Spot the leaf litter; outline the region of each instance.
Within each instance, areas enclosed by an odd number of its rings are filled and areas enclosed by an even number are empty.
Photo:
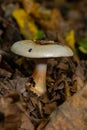
[[[33,2],[33,4],[31,0],[31,8],[27,8],[26,0],[24,0],[21,2],[18,0],[17,1],[11,0],[9,2],[3,1],[1,1],[0,9],[1,8],[0,15],[1,13],[0,20],[0,107],[0,129],[5,130],[9,129],[12,130],[29,130],[29,129],[33,130],[35,129],[40,130],[45,127],[48,123],[50,118],[51,113],[61,106],[64,102],[69,100],[76,93],[81,90],[84,86],[86,82],[87,78],[87,65],[84,59],[84,58],[80,60],[77,55],[77,49],[75,46],[77,37],[80,40],[80,37],[87,34],[84,32],[83,34],[79,32],[78,37],[77,33],[79,29],[81,32],[81,27],[78,22],[77,22],[75,18],[74,21],[68,22],[63,19],[63,13],[61,16],[61,10],[58,9],[58,10],[54,8],[53,10],[45,8],[43,8],[44,3],[40,4],[41,3]],[[46,82],[47,92],[44,96],[39,97],[31,91],[29,87],[26,86],[27,83],[34,84],[34,82],[31,76],[34,69],[35,63],[30,59],[25,58],[25,59],[19,56],[15,55],[10,52],[10,48],[12,44],[16,41],[21,40],[27,38],[31,38],[27,35],[25,34],[32,34],[30,30],[26,30],[25,26],[23,32],[20,29],[21,26],[18,27],[18,23],[12,17],[12,12],[16,9],[20,8],[22,3],[23,6],[22,8],[26,13],[29,18],[30,16],[33,21],[33,24],[30,20],[31,27],[31,29],[34,25],[36,30],[37,27],[37,32],[40,30],[45,32],[39,37],[37,36],[35,37],[37,40],[37,37],[41,40],[41,38],[47,40],[52,40],[60,42],[62,41],[63,44],[66,44],[66,40],[71,41],[68,45],[72,47],[75,54],[72,58],[62,58],[52,59],[48,60],[47,80]],[[34,35],[32,35],[32,38],[36,35],[35,30],[33,30]],[[52,6],[50,2],[45,2],[50,6]],[[37,13],[34,9],[32,6],[36,7],[37,9]],[[76,38],[72,34],[73,30],[75,33]],[[85,13],[85,9],[83,10],[80,9],[83,13]],[[78,10],[79,10],[79,5],[82,2],[78,3]],[[72,31],[71,25],[74,25],[73,29]],[[79,25],[75,28],[75,24]],[[51,22],[49,25],[49,18]],[[79,17],[82,18],[81,14]],[[12,6],[8,5],[12,4]],[[42,14],[44,14],[43,16],[42,18]],[[68,16],[69,20],[71,20]],[[53,5],[56,6],[56,4]],[[4,16],[3,14],[4,11]],[[85,15],[84,18],[85,20]]]

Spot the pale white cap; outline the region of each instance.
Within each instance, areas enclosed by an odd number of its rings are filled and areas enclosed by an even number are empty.
[[[73,52],[72,51],[68,46],[55,44],[37,44],[36,41],[28,40],[21,40],[23,41],[19,41],[13,44],[11,48],[11,51],[18,55],[31,58],[51,58],[60,57],[64,57],[73,56]]]

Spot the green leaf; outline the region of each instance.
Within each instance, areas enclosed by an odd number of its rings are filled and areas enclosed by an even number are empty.
[[[87,54],[87,49],[84,48],[80,46],[79,49],[82,53]]]
[[[82,39],[84,40],[80,40],[78,43],[79,45],[79,49],[82,53],[87,54],[87,39]]]
[[[38,30],[38,32],[35,39],[38,39],[42,38],[42,37],[44,33],[42,30]]]

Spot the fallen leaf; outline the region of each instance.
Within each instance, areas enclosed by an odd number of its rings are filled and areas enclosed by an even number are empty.
[[[12,12],[13,19],[14,18],[16,20],[21,32],[24,36],[26,39],[35,39],[36,35],[37,37],[38,30],[34,22],[28,15],[25,11],[26,10],[20,8],[15,10]]]
[[[86,130],[87,128],[87,113],[86,115],[87,111],[86,112],[87,108],[87,84],[86,84],[83,89],[82,89],[73,96],[70,98],[64,103],[60,106],[51,114],[49,123],[48,123],[44,129],[45,130],[63,130],[67,129],[72,130]]]
[[[25,104],[21,96],[17,93],[12,93],[10,94],[9,94],[5,96],[0,98],[0,129],[3,130],[7,130],[7,129],[11,130],[15,130],[19,128],[22,128],[26,130],[30,130],[28,129],[34,130],[34,127],[30,120],[30,119],[26,110],[26,102]]]
[[[79,49],[82,53],[87,54],[87,39],[82,39],[84,40],[80,40],[78,43],[79,45]]]
[[[76,52],[75,47],[75,34],[74,30],[70,30],[69,33],[68,31],[65,39],[68,44],[73,50],[75,52]]]

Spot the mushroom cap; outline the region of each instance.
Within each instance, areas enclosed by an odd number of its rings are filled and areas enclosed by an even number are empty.
[[[73,56],[73,52],[72,51],[68,46],[55,44],[37,44],[36,41],[28,40],[21,40],[23,41],[19,41],[13,44],[11,48],[11,51],[16,54],[22,56],[32,58],[47,58],[62,57],[69,56]]]

